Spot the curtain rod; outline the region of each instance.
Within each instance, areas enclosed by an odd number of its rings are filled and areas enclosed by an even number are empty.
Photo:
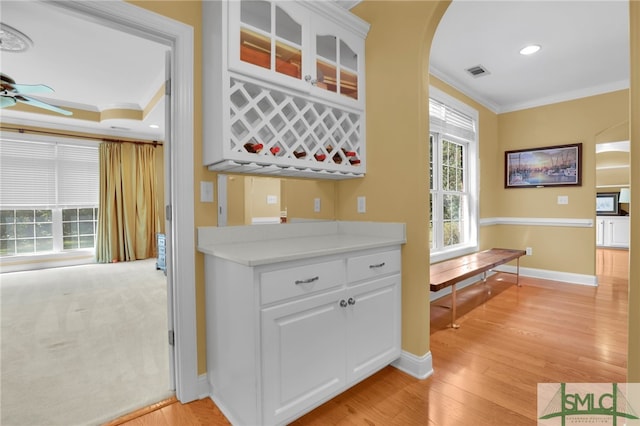
[[[163,145],[163,142],[153,141],[123,140],[119,139],[105,138],[94,137],[71,134],[60,132],[49,131],[29,129],[19,128],[14,127],[0,126],[0,130],[5,130],[14,131],[22,134],[27,133],[32,133],[56,136],[61,136],[81,139],[98,141],[105,142],[123,143],[144,144],[151,144],[155,147],[159,145]]]

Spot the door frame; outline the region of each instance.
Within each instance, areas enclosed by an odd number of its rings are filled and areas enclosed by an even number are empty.
[[[175,149],[169,149],[168,163],[170,167],[169,188],[171,205],[170,239],[167,243],[167,277],[173,284],[173,311],[176,397],[183,403],[199,399],[197,357],[195,277],[194,175],[193,134],[194,100],[193,78],[194,72],[194,40],[193,27],[123,1],[91,2],[80,0],[46,2],[90,21],[162,44],[170,47],[172,80],[170,101],[171,119],[169,140],[177,144]]]

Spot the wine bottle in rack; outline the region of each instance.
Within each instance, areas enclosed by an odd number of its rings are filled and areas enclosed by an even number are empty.
[[[316,160],[321,162],[325,160],[326,158],[326,154],[322,153],[316,153],[314,156],[314,157]]]
[[[280,150],[280,147],[276,146],[270,148],[270,152],[274,155],[277,155]]]
[[[304,158],[307,154],[307,152],[303,150],[304,151],[294,151],[293,154],[295,157],[296,158]]]
[[[258,153],[263,149],[264,145],[260,143],[250,142],[244,144],[244,147],[247,152],[252,153]]]

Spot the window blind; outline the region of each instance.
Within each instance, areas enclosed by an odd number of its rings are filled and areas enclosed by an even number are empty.
[[[69,145],[60,143],[2,139],[0,143],[0,206],[6,208],[15,207],[40,207],[45,208],[81,205],[97,205],[99,196],[99,177],[98,148],[94,146]]]
[[[467,115],[438,101],[431,98],[429,102],[430,126],[430,130],[437,133],[459,137],[463,139],[471,141],[475,139],[476,129],[474,120]]]

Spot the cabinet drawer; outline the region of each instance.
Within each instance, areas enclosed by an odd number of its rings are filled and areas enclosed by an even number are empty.
[[[332,261],[268,272],[264,272],[260,276],[261,298],[261,303],[266,304],[294,297],[302,296],[345,284],[345,271],[344,262],[340,260]]]
[[[401,268],[401,257],[400,250],[393,250],[384,252],[349,258],[347,261],[347,274],[348,282],[353,282],[389,274],[400,272]]]

